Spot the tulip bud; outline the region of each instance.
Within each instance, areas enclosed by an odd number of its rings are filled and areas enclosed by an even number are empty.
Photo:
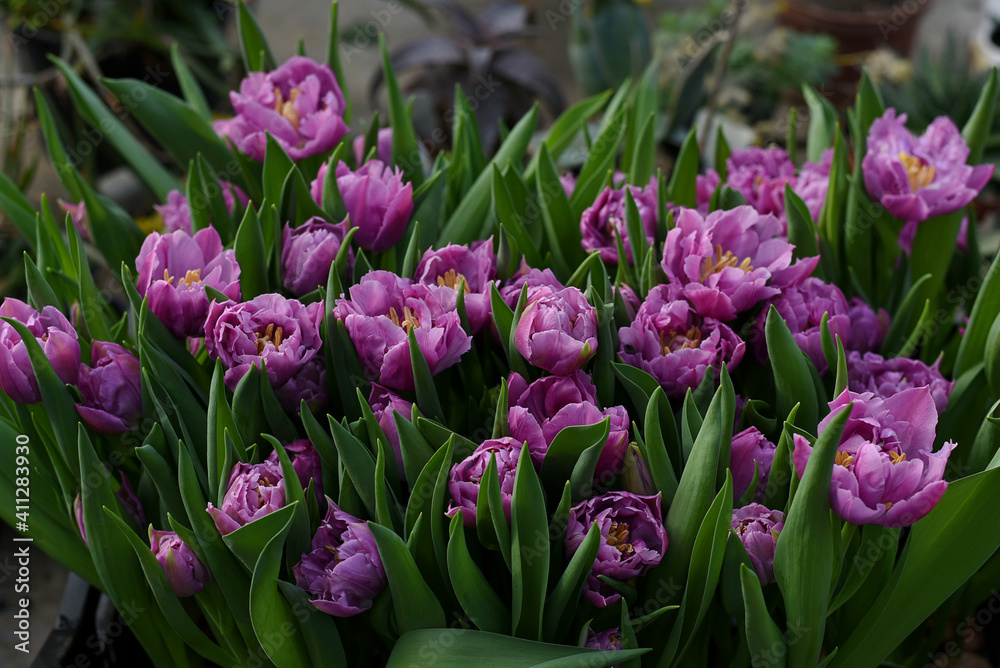
[[[208,571],[189,546],[181,540],[175,532],[153,530],[150,525],[149,532],[151,549],[166,574],[172,590],[179,597],[188,597],[201,592],[210,578]]]
[[[302,559],[293,569],[297,587],[317,597],[310,602],[320,611],[339,617],[353,616],[371,608],[373,600],[387,585],[385,571],[373,535],[365,522],[343,511],[330,500],[328,511],[312,541],[312,551],[302,555]]]
[[[568,375],[581,368],[597,352],[597,311],[589,304],[581,291],[571,287],[535,300],[522,313],[515,332],[515,343],[518,351],[530,364],[556,375]]]
[[[140,367],[138,358],[120,345],[108,342],[94,341],[91,356],[91,366],[80,364],[78,387],[83,403],[76,406],[77,411],[85,423],[96,431],[107,434],[119,434],[132,430],[142,415]]]
[[[207,511],[212,517],[221,535],[225,535],[284,506],[285,502],[285,484],[280,467],[270,460],[256,465],[245,463],[237,463],[232,470],[228,489],[219,508],[214,507],[212,503],[208,503]]]
[[[773,566],[775,549],[778,536],[783,528],[785,516],[781,511],[771,510],[757,503],[753,503],[734,510],[731,527],[743,543],[762,585],[774,582]]]
[[[0,306],[0,316],[13,319],[25,325],[35,337],[59,378],[66,384],[76,384],[78,378],[81,353],[77,332],[63,314],[53,306],[45,306],[40,312],[20,300],[8,296]],[[26,404],[37,403],[42,399],[28,354],[20,335],[14,327],[6,322],[0,320],[0,389],[16,402]]]

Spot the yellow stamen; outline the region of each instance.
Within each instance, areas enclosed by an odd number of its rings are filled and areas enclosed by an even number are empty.
[[[174,279],[174,277],[170,276],[169,273],[168,269],[164,269],[163,279],[166,283],[171,284]]]
[[[258,487],[268,487],[273,486],[270,481],[265,478],[261,478],[258,482]],[[258,509],[262,508],[265,504],[264,496],[258,490]]]
[[[899,158],[907,173],[908,181],[911,192],[915,192],[920,188],[928,186],[934,181],[936,173],[934,168],[919,157],[913,156],[901,151]]]
[[[752,271],[751,261],[749,256],[741,261],[730,251],[723,252],[721,246],[716,246],[715,255],[704,259],[704,266],[701,271],[700,279],[703,283],[713,274],[720,272],[725,268],[730,267],[736,267],[742,270],[746,273]]]
[[[329,545],[323,546],[334,555],[334,563],[339,563],[344,560],[339,556],[338,550],[335,546]]]
[[[629,535],[628,523],[612,521],[607,540],[608,545],[614,547],[624,554],[630,554],[634,552],[632,544],[627,542]]]
[[[694,349],[700,346],[702,339],[702,334],[700,330],[697,326],[693,326],[685,332],[679,332],[675,330],[660,333],[661,354],[666,355],[684,349]]]
[[[844,452],[837,452],[835,459],[835,464],[843,466],[847,468],[853,463],[854,457],[848,453]]]
[[[283,338],[283,329],[280,327],[276,327],[274,323],[268,325],[263,334],[259,333],[256,334],[257,339],[256,344],[258,354],[262,354],[267,344],[272,343],[277,351]]]
[[[285,101],[279,88],[274,88],[275,106],[275,110],[279,112],[282,116],[289,120],[296,131],[299,129],[300,118],[298,113],[294,107],[295,102],[300,93],[299,88],[293,88],[290,92],[289,100]]]
[[[471,293],[468,283],[463,275],[452,269],[441,276],[437,277],[436,282],[438,286],[447,287],[451,288],[457,291],[460,283],[464,282],[464,293],[467,295]]]
[[[906,453],[897,453],[893,451],[888,452],[892,464],[897,464],[906,460]]]
[[[420,324],[415,312],[409,307],[404,307],[403,312],[404,317],[401,321],[394,307],[391,307],[388,314],[390,321],[397,326],[402,327],[407,333],[411,329],[419,328]]]
[[[179,281],[179,285],[185,284],[189,287],[195,283],[199,283],[201,279],[200,273],[201,269],[196,269],[192,270],[188,270],[184,278]]]

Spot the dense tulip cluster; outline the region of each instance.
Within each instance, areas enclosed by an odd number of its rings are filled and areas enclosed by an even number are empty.
[[[939,605],[998,549],[1000,534],[977,500],[995,498],[996,408],[998,299],[956,288],[959,217],[993,174],[991,165],[967,165],[972,148],[951,121],[937,119],[919,139],[863,88],[849,143],[815,113],[805,163],[782,148],[717,148],[714,169],[699,170],[693,137],[675,163],[690,172],[669,179],[636,146],[638,130],[601,129],[582,168],[560,174],[559,154],[608,100],[559,121],[559,136],[533,140],[535,115],[506,130],[502,162],[481,155],[469,100],[456,99],[455,153],[430,159],[416,142],[394,78],[388,87],[394,125],[349,136],[350,105],[331,66],[298,55],[269,71],[269,50],[245,56],[250,74],[230,96],[235,116],[212,123],[191,109],[197,170],[182,191],[156,178],[161,225],[142,239],[86,191],[85,204],[65,204],[71,239],[40,225],[26,302],[7,296],[0,305],[0,429],[38,449],[11,457],[6,478],[30,480],[56,506],[38,544],[71,546],[61,556],[122,602],[125,590],[152,613],[133,630],[149,648],[169,646],[219,665],[445,665],[439,647],[463,660],[480,645],[545,665],[630,665],[648,647],[650,666],[708,665],[709,655],[744,666],[778,646],[784,665],[875,665],[914,628],[892,626],[902,601]],[[80,272],[88,267],[73,226],[123,277],[124,318]],[[971,545],[951,573],[936,535]],[[975,216],[967,209],[965,254],[977,258]],[[622,96],[620,116],[633,123],[637,103]],[[915,594],[925,573],[940,573],[941,583]],[[218,180],[220,154],[241,168]],[[254,30],[240,3],[242,39]],[[119,565],[126,585],[106,587]]]

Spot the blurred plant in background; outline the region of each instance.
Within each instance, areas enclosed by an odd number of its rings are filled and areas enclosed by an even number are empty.
[[[474,110],[484,150],[492,153],[500,139],[500,124],[510,128],[539,100],[553,118],[563,111],[565,104],[558,81],[544,63],[520,46],[521,39],[533,35],[529,9],[520,3],[495,2],[475,14],[452,0],[426,0],[404,3],[417,10],[431,25],[438,14],[447,22],[451,34],[433,33],[403,45],[390,53],[391,65],[401,75],[416,73],[405,86],[406,93],[415,96],[414,123],[423,142],[436,152],[446,148],[453,122],[456,87],[460,87]],[[373,107],[384,80],[380,69],[373,76],[369,92]]]
[[[591,95],[620,86],[628,77],[635,77],[642,72],[652,57],[650,30],[647,19],[638,5],[649,5],[649,0],[596,0],[584,6],[583,11],[571,11],[571,32],[569,54],[571,66],[575,77],[586,95]]]

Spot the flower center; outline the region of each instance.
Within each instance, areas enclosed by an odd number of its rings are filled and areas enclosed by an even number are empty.
[[[750,257],[745,258],[741,261],[730,251],[723,252],[721,246],[716,246],[715,255],[704,258],[704,265],[699,278],[703,282],[707,280],[709,276],[721,272],[724,268],[731,267],[737,267],[745,272],[749,272],[753,270]]]
[[[200,275],[201,269],[188,270],[183,278],[179,280],[179,285],[185,284],[190,288],[194,283],[198,283],[202,280]]]
[[[842,452],[838,451],[835,458],[835,464],[840,465],[847,468],[852,464],[854,460],[853,456],[846,452]]]
[[[911,192],[916,192],[919,188],[926,187],[934,181],[936,172],[934,168],[921,158],[902,152],[899,155],[899,159],[907,173],[908,181]]]
[[[699,327],[693,326],[686,331],[682,333],[675,330],[660,333],[661,354],[666,355],[685,348],[692,349],[698,348],[702,341],[702,334]]]
[[[463,275],[455,270],[451,269],[441,276],[437,277],[436,282],[438,286],[448,287],[457,291],[460,283],[464,282],[465,285],[464,292],[467,295],[471,293],[468,283]]]
[[[889,451],[889,455],[891,463],[895,465],[906,460],[906,453],[897,453],[894,451]]]
[[[339,555],[337,547],[330,545],[323,546],[334,555],[334,563],[339,563],[344,560]]]
[[[265,478],[258,479],[258,487],[257,491],[258,501],[258,510],[265,505],[265,500],[263,495],[260,490],[261,487],[269,487],[273,486],[269,480]]]
[[[283,327],[276,327],[274,323],[270,323],[263,333],[256,333],[256,345],[258,354],[262,354],[267,344],[272,343],[277,351],[283,339]]]
[[[404,306],[403,311],[403,318],[401,322],[399,316],[394,307],[390,308],[388,316],[395,326],[402,327],[407,333],[411,329],[415,329],[420,327],[419,321],[413,309]]]
[[[632,544],[627,542],[629,535],[629,528],[627,523],[612,521],[610,529],[607,538],[607,544],[617,549],[624,554],[630,554],[634,552]]]
[[[292,88],[290,92],[290,96],[288,100],[284,100],[282,92],[278,87],[274,89],[275,104],[274,109],[291,123],[295,130],[299,130],[300,117],[294,106],[296,100],[300,93],[299,88]]]

